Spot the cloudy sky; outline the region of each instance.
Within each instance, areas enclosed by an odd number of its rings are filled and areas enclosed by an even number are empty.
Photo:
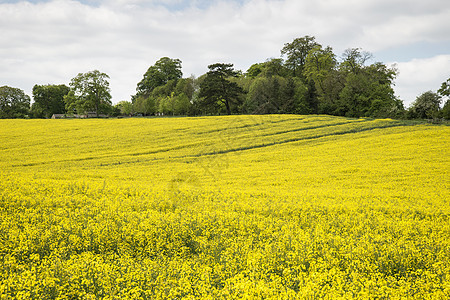
[[[193,0],[148,0],[30,0],[26,1],[0,0],[0,86],[6,85],[20,88],[30,95],[34,84],[68,84],[78,73],[99,70],[108,74],[114,103],[123,100],[129,100],[146,70],[161,57],[179,58],[182,62],[184,77],[199,76],[207,72],[209,64],[220,62],[234,63],[236,69],[246,71],[253,63],[264,62],[267,58],[279,57],[282,46],[295,38],[311,35],[316,37],[316,41],[325,46],[330,45],[339,57],[346,48],[360,48],[373,54],[373,62],[380,61],[389,65],[396,63],[400,73],[396,80],[396,93],[408,106],[420,93],[430,90],[436,91],[450,75],[450,0],[271,0]]]

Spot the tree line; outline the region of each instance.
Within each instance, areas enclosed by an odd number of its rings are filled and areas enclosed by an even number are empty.
[[[358,48],[347,49],[339,58],[330,46],[325,47],[315,41],[315,37],[303,36],[283,45],[280,58],[271,58],[263,62],[254,64],[245,72],[235,70],[232,63],[217,63],[209,65],[207,73],[197,78],[193,76],[186,78],[182,77],[182,62],[178,59],[164,57],[148,68],[141,81],[137,83],[136,94],[129,100],[112,105],[108,79],[108,75],[97,70],[79,74],[70,81],[69,85],[35,85],[32,90],[34,103],[30,106],[30,98],[22,90],[6,86],[0,87],[0,118],[49,118],[54,114],[108,116],[190,115],[247,114],[324,114],[350,117],[429,118],[441,118],[450,119],[450,110],[448,98],[450,94],[450,78],[443,82],[440,89],[436,92],[428,91],[419,95],[409,108],[405,108],[402,101],[394,95],[393,85],[398,72],[394,67],[389,67],[380,62],[368,64],[373,55]],[[444,98],[448,99],[442,108],[441,106]]]

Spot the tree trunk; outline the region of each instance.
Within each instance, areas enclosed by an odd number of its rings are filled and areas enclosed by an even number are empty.
[[[226,108],[227,110],[227,114],[230,115],[231,115],[231,111],[229,103],[229,101],[225,101]]]

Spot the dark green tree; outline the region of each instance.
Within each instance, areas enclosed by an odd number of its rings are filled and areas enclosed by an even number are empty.
[[[68,94],[70,90],[69,86],[63,85],[35,85],[32,90],[34,103],[32,104],[31,111],[33,117],[42,118],[50,118],[54,114],[62,114],[66,113],[65,103],[64,100],[64,96]]]
[[[244,91],[237,83],[229,80],[232,77],[237,77],[239,73],[233,69],[233,64],[217,63],[208,66],[209,69],[200,85],[200,92],[199,97],[203,99],[201,101],[203,106],[218,107],[221,105],[225,106],[227,114],[231,114],[233,105],[238,106],[239,104],[239,97]]]
[[[108,75],[97,70],[85,73],[80,73],[70,81],[71,90],[64,98],[67,111],[71,112],[76,111],[79,113],[95,112],[97,117],[101,114],[110,112],[111,106],[111,97],[108,79],[110,79]]]
[[[170,81],[179,79],[182,77],[181,64],[181,60],[177,59],[172,59],[167,57],[163,57],[156,62],[155,65],[151,66],[144,75],[142,80],[138,83],[137,88],[137,92],[136,97],[141,96],[148,97],[156,87],[162,86],[166,84]]]
[[[24,93],[24,91],[20,89],[7,86],[2,86],[0,89],[0,118],[23,118],[27,116],[29,112],[30,108],[30,97]]]

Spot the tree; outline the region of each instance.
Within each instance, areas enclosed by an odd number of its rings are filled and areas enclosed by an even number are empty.
[[[134,112],[133,104],[129,101],[121,101],[115,105],[115,107],[118,111],[120,115],[127,116],[131,116]]]
[[[64,114],[66,111],[65,107],[64,96],[68,94],[70,90],[69,86],[63,85],[35,85],[33,88],[33,98],[34,102],[31,108],[31,111],[34,117],[43,118],[50,118],[54,114]]]
[[[315,41],[315,37],[311,36],[306,36],[301,38],[297,38],[291,43],[286,43],[281,51],[281,55],[286,55],[287,57],[285,64],[291,70],[294,77],[303,77],[303,71],[306,60],[308,53],[315,47],[320,45]]]
[[[373,57],[374,56],[370,53],[365,51],[361,51],[361,49],[359,48],[349,48],[351,49],[346,49],[342,55],[342,62],[340,65],[341,70],[353,73],[354,74],[358,73],[363,67],[365,63]]]
[[[245,99],[244,106],[246,112],[256,114],[278,113],[278,108],[276,107],[276,103],[278,99],[274,99],[273,85],[272,87],[273,82],[270,82],[270,79],[266,77],[260,77],[255,79],[250,87]]]
[[[301,114],[306,114],[317,113],[317,101],[316,90],[312,82],[308,80],[308,84],[304,84],[300,79],[295,79],[295,77],[292,81],[295,87],[294,92],[293,98],[294,100],[292,113]]]
[[[450,78],[441,84],[440,90],[439,88],[438,92],[442,97],[450,97]]]
[[[267,62],[254,64],[249,68],[245,74],[246,77],[250,78],[254,78],[264,76],[262,77],[280,76],[285,77],[289,76],[289,70],[285,67],[282,59],[278,58],[272,58],[265,61]]]
[[[342,71],[346,75],[345,80],[345,85],[339,94],[338,102],[339,114],[351,117],[394,117],[403,111],[403,106],[399,100],[395,97],[392,85],[393,81],[398,71],[394,68],[389,68],[381,63],[376,63],[369,66],[358,66],[357,73]]]
[[[439,117],[449,120],[450,120],[450,78],[449,78],[444,82],[443,82],[437,92],[441,97],[441,102],[445,101],[445,103],[439,113]]]
[[[234,103],[236,106],[240,95],[245,91],[236,83],[229,80],[230,77],[237,77],[238,73],[233,68],[233,64],[217,63],[208,66],[209,70],[200,85],[200,96],[202,98],[202,104],[206,106],[217,106],[224,105],[228,114],[231,115],[231,107]]]
[[[22,118],[27,116],[30,108],[30,97],[24,93],[24,91],[20,89],[7,86],[2,86],[0,89],[0,118]]]
[[[418,96],[415,101],[411,105],[409,113],[410,117],[419,118],[435,118],[438,114],[440,109],[440,105],[442,100],[440,96],[436,93],[431,91],[427,91]]]
[[[70,84],[71,90],[64,98],[66,105],[66,109],[70,112],[75,110],[79,113],[86,113],[91,111],[95,112],[97,117],[102,113],[108,113],[111,107],[111,97],[108,79],[110,79],[108,75],[97,70],[86,73],[79,73],[76,77],[71,80]]]
[[[368,66],[364,65],[372,56],[370,53],[362,51],[358,48],[347,49],[342,56],[344,60],[339,64],[330,46],[324,49],[320,46],[315,46],[308,54],[304,69],[304,74],[309,84],[312,80],[317,91],[318,108],[318,112],[322,113],[352,117],[393,117],[398,116],[403,113],[404,109],[400,100],[395,97],[392,85],[397,73],[395,67],[389,68],[385,65],[378,62]]]
[[[177,80],[182,77],[181,64],[181,60],[177,59],[172,59],[167,57],[163,57],[155,63],[155,65],[151,66],[144,75],[142,80],[138,83],[137,88],[137,92],[136,97],[142,95],[148,97],[155,88],[167,84],[171,80]]]
[[[442,112],[442,117],[447,120],[450,120],[450,100],[447,100],[442,109],[441,114]]]
[[[305,113],[305,111],[303,106],[306,101],[305,96],[306,93],[304,84],[297,78],[286,78],[279,76],[274,76],[268,77],[260,76],[253,80],[248,90],[244,103],[243,108],[246,113],[261,114],[290,113],[296,112]]]
[[[264,63],[256,63],[251,66],[250,67],[245,74],[246,77],[251,78],[255,78],[260,74],[262,73],[264,67]]]
[[[307,82],[310,95],[309,100],[310,98],[311,107],[313,112],[318,112],[319,101],[326,105],[321,106],[333,106],[336,100],[340,90],[344,85],[339,83],[340,76],[337,76],[336,70],[337,62],[336,57],[329,45],[324,49],[319,44],[312,49],[309,52],[307,56],[304,68],[304,75]],[[310,93],[314,91],[316,93]]]
[[[135,100],[133,104],[133,108],[134,112],[139,113],[145,116],[154,114],[156,111],[156,102],[154,98],[155,97],[150,96],[146,97],[142,96],[138,96]]]
[[[160,99],[159,104],[158,111],[164,114],[165,115],[174,115],[175,111],[175,107],[176,97],[173,91],[171,94],[171,95],[164,98]]]

